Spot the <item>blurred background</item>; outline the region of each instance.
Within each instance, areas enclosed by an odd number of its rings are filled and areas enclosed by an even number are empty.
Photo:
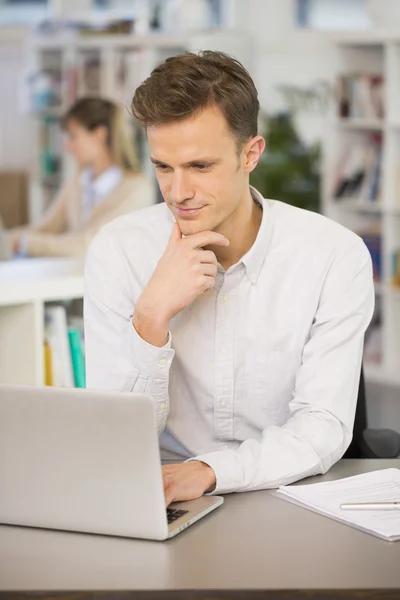
[[[251,73],[261,96],[260,132],[266,136],[267,149],[251,181],[265,196],[323,213],[360,234],[371,252],[376,290],[376,310],[365,344],[364,369],[367,383],[367,413],[369,426],[400,430],[400,0],[0,0],[0,382],[84,386],[84,338],[82,325],[82,262],[86,246],[72,243],[70,236],[85,230],[71,220],[43,231],[60,190],[73,181],[79,164],[77,145],[81,136],[96,131],[96,136],[82,142],[84,149],[101,148],[98,128],[91,129],[84,118],[65,122],[64,115],[79,98],[104,98],[121,108],[142,173],[154,189],[154,201],[161,201],[147,153],[145,137],[134,128],[128,110],[135,88],[162,59],[187,50],[220,49],[238,58]],[[115,158],[108,156],[108,166],[114,168],[114,188],[109,170],[98,190],[93,183],[98,161],[88,173],[89,193],[80,178],[79,185],[88,198],[94,193],[99,200],[113,193],[120,176]],[[53,251],[35,236],[54,235]],[[95,229],[85,229],[86,242]],[[64,236],[62,251],[57,236]]]

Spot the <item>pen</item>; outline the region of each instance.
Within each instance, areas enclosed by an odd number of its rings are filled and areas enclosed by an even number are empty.
[[[340,505],[340,508],[346,510],[391,510],[396,509],[400,510],[400,501],[398,502],[375,502],[353,503],[345,503]]]

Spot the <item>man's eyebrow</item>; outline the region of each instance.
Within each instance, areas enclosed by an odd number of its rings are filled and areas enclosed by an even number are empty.
[[[222,161],[220,160],[222,159],[212,157],[209,157],[205,158],[200,158],[192,160],[182,164],[181,166],[186,168],[189,167],[200,164],[211,165],[217,164]],[[164,165],[168,167],[170,166],[170,165],[153,157],[150,157],[151,162],[156,165]]]
[[[158,165],[162,165],[160,164],[168,166],[170,165],[165,165],[167,164],[163,162],[150,156],[150,159],[153,164]]]

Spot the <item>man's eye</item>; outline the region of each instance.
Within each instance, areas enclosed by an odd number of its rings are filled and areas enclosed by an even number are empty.
[[[209,167],[209,165],[198,163],[200,164],[194,164],[193,167],[200,171],[203,171],[208,169]]]
[[[166,165],[161,164],[157,164],[156,167],[156,169],[163,171],[169,170],[167,169],[170,168]]]

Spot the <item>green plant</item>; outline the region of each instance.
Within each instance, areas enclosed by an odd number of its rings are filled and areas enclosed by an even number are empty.
[[[291,113],[287,112],[271,116],[263,115],[262,120],[262,134],[266,137],[267,147],[256,168],[251,175],[250,182],[264,197],[279,200],[301,208],[319,212],[320,208],[320,144],[308,146],[299,138],[294,126]]]

